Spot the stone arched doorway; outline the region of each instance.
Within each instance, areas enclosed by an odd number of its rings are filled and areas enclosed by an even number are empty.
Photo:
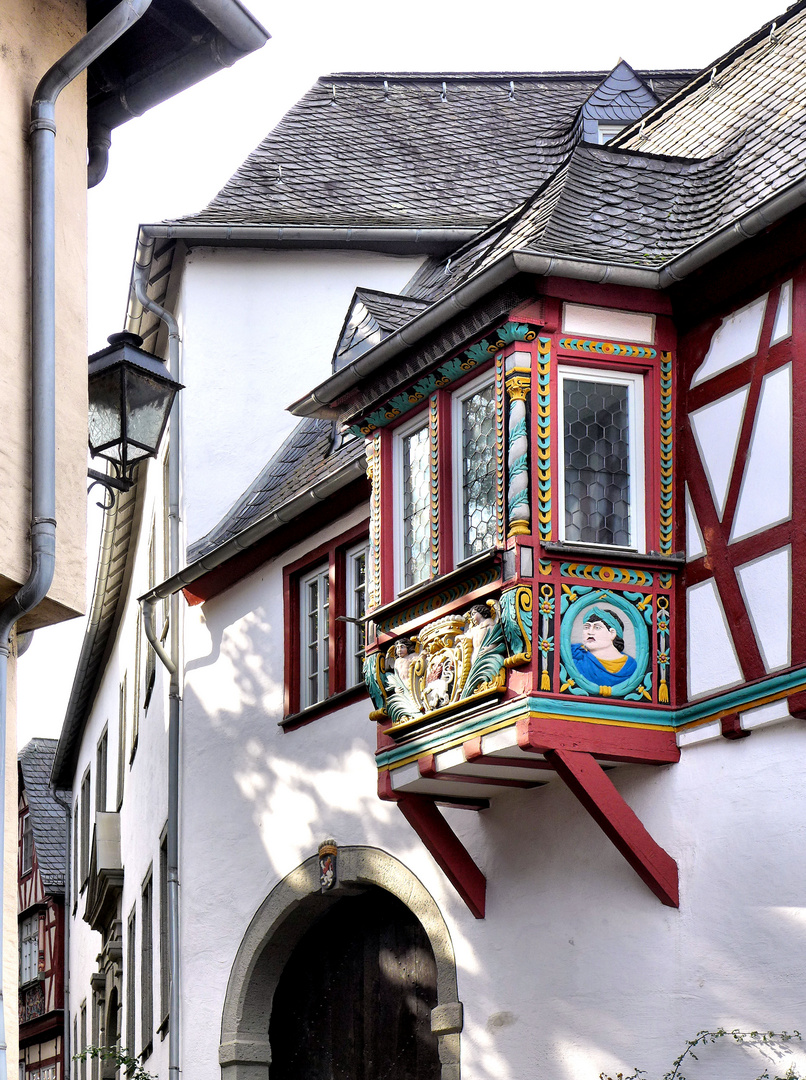
[[[224,1005],[219,1056],[223,1080],[268,1080],[271,1055],[269,1032],[276,990],[293,954],[312,926],[323,920],[345,897],[362,897],[372,885],[393,895],[415,917],[433,957],[436,1005],[431,1009],[431,1029],[439,1045],[438,1080],[459,1080],[459,1057],[462,1008],[457,995],[455,958],[449,932],[437,905],[420,881],[399,861],[377,848],[353,846],[338,849],[338,886],[326,892],[321,892],[318,857],[311,857],[275,886],[256,914],[243,938],[231,972]]]

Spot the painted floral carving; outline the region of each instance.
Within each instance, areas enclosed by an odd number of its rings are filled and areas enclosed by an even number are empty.
[[[507,645],[495,602],[474,604],[466,613],[445,616],[424,627],[416,636],[399,638],[385,653],[368,657],[365,663],[365,679],[376,710],[371,716],[374,720],[386,715],[396,724],[412,721],[479,694],[503,687],[504,662],[507,656]]]

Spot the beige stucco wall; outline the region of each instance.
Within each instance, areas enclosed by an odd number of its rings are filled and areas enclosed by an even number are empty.
[[[18,937],[17,933],[18,801],[17,762],[15,703],[16,699],[16,648],[13,648],[9,664],[8,679],[9,697],[7,717],[9,735],[6,740],[5,755],[6,787],[4,805],[3,885],[4,889],[2,986],[7,1057],[7,1076],[13,1080],[18,1076],[19,1035],[18,1030]]]
[[[84,33],[85,5],[77,0],[4,0],[0,8],[0,181],[4,198],[0,201],[0,247],[4,282],[0,295],[0,507],[0,600],[11,593],[26,579],[29,567],[30,490],[29,207],[28,118],[32,93],[42,74]],[[58,621],[81,611],[84,604],[86,495],[86,123],[85,86],[83,76],[63,92],[57,104],[56,251],[57,299],[57,554],[56,573],[49,599],[27,625]]]

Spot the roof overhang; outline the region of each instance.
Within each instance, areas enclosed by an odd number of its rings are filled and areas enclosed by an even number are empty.
[[[447,322],[476,304],[491,291],[520,274],[542,277],[562,277],[594,283],[616,285],[659,291],[671,287],[726,252],[763,231],[806,203],[806,181],[804,177],[656,269],[609,263],[529,250],[515,250],[504,255],[483,271],[463,283],[387,338],[335,373],[306,395],[288,407],[297,416],[344,420],[346,409],[336,405],[366,378],[376,373],[389,361],[443,327]]]
[[[88,69],[87,97],[89,125],[111,129],[124,123],[222,69],[228,67],[265,44],[270,35],[238,0],[154,0],[145,14]],[[112,9],[117,0],[87,0],[87,24],[90,29]]]

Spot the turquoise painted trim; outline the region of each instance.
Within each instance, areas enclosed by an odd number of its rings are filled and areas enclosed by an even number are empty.
[[[463,741],[474,736],[478,731],[508,719],[515,720],[528,714],[528,699],[521,698],[502,703],[493,713],[475,714],[463,722],[459,722],[452,726],[432,731],[376,754],[376,760],[379,768],[394,767],[395,762],[439,750],[447,741],[459,738]]]
[[[601,703],[592,698],[586,699],[583,708],[579,698],[566,700],[533,696],[527,699],[515,699],[503,703],[491,713],[487,712],[446,729],[441,729],[379,753],[376,759],[379,767],[393,767],[396,761],[436,751],[448,741],[459,737],[470,738],[478,731],[505,720],[536,713],[546,716],[574,720],[595,719],[646,726],[678,728],[718,712],[724,712],[740,706],[751,706],[754,701],[795,687],[806,682],[806,666],[790,672],[673,710],[653,708],[638,709],[623,705]]]

